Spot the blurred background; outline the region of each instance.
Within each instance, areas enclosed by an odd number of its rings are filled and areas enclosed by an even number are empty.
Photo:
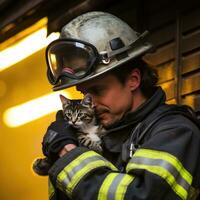
[[[139,32],[146,30],[150,31],[149,40],[156,45],[156,51],[146,56],[145,59],[157,68],[160,79],[159,83],[166,91],[168,103],[173,103],[186,104],[192,106],[199,115],[200,109],[200,1],[191,0],[186,2],[166,0],[160,1],[156,0],[152,1],[142,0],[69,0],[21,0],[17,1],[11,0],[2,0],[0,3],[0,151],[1,155],[0,168],[0,200],[27,200],[48,199],[47,182],[47,178],[38,176],[33,173],[31,167],[35,158],[42,156],[41,147],[42,138],[48,126],[54,119],[55,112],[62,107],[58,96],[61,93],[72,99],[82,98],[82,95],[73,88],[57,92],[52,92],[51,86],[48,82],[46,76],[45,49],[48,43],[58,38],[61,27],[75,17],[88,11],[98,10],[110,12],[120,17],[133,27]]]

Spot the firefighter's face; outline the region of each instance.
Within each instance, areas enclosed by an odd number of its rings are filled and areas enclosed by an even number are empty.
[[[77,90],[81,91],[84,94],[90,94],[92,98],[97,115],[100,120],[101,124],[105,127],[108,127],[112,125],[118,121],[128,112],[132,110],[134,102],[133,101],[133,92],[139,85],[138,78],[128,78],[124,85],[115,77],[115,76],[111,74],[107,74],[96,79],[81,84],[77,86]]]

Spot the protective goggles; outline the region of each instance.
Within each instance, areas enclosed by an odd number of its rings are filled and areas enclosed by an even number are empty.
[[[82,41],[74,39],[68,38],[70,39],[60,39],[56,40],[49,44],[46,50],[46,59],[48,70],[48,77],[49,81],[52,85],[56,85],[62,77],[66,77],[72,79],[81,79],[85,77],[89,74],[94,71],[95,66],[102,63],[106,65],[109,64],[112,58],[137,46],[138,41],[141,41],[147,33],[146,31],[139,36],[137,40],[130,45],[108,52],[107,51],[99,52],[97,51],[96,47],[89,43]]]

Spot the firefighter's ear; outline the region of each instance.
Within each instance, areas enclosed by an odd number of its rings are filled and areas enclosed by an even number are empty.
[[[127,79],[127,83],[131,91],[133,91],[137,89],[138,88],[139,88],[141,81],[141,74],[139,69],[135,68],[135,70],[134,68],[128,76]]]

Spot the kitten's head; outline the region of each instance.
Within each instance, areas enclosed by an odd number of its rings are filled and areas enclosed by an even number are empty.
[[[62,95],[60,95],[60,97],[62,104],[64,117],[68,122],[71,125],[76,128],[80,128],[84,125],[87,124],[94,123],[95,118],[95,114],[94,111],[91,97],[88,95],[86,95],[82,101],[78,100],[72,100],[68,99]]]

